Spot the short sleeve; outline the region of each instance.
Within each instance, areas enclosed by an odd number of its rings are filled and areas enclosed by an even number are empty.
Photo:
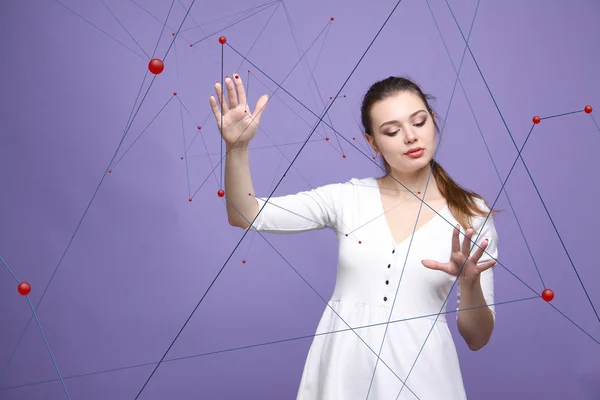
[[[488,261],[498,259],[498,237],[494,222],[492,215],[488,217],[477,217],[473,225],[475,232],[472,238],[477,238],[477,244],[480,244],[483,240],[487,238],[489,242],[482,256],[478,262],[478,266]],[[495,321],[496,314],[494,304],[494,266],[481,273],[480,278],[480,282],[484,298],[489,308],[492,312]],[[460,303],[460,283],[457,290],[457,302]],[[481,208],[489,212],[489,208],[485,206],[485,203],[481,202]],[[471,255],[479,248],[473,245]]]
[[[257,231],[271,233],[295,233],[328,228],[334,228],[337,220],[337,210],[342,197],[341,192],[342,184],[336,183],[318,187],[314,189],[287,195],[269,198],[256,197],[260,211],[253,224],[248,228]]]

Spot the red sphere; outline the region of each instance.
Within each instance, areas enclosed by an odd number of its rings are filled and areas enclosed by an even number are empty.
[[[155,58],[150,61],[148,67],[151,73],[156,74],[160,74],[164,69],[164,63],[159,59]]]
[[[219,36],[219,43],[221,44],[225,44],[226,42],[226,38],[225,36],[221,36],[220,38]]]
[[[242,264],[243,262],[245,265],[246,261],[247,260],[242,260]]]
[[[584,109],[585,113],[589,114],[592,113],[592,109],[593,110],[591,105],[586,105]]]
[[[31,286],[27,282],[23,282],[18,285],[18,291],[21,295],[25,296],[29,294],[31,291]]]
[[[190,198],[188,200],[189,202],[193,202],[191,201],[194,199]]]
[[[224,190],[220,189],[218,192],[218,196],[220,197],[224,197],[225,193]]]
[[[550,289],[545,289],[542,293],[542,297],[545,301],[550,302],[554,297],[554,292]]]
[[[538,116],[534,116],[536,117],[533,117],[533,123],[535,124],[539,124],[541,120],[542,119]]]
[[[333,21],[334,21],[334,17],[331,17],[330,20]]]

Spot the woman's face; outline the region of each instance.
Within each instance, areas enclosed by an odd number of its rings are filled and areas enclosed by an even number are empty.
[[[375,151],[382,154],[385,159],[393,169],[401,173],[408,173],[415,172],[427,166],[433,157],[437,147],[436,132],[432,115],[430,115],[421,99],[415,94],[409,91],[403,91],[375,103],[371,109],[372,129],[373,135],[366,135],[368,142]],[[415,148],[424,149],[411,155],[406,153]]]

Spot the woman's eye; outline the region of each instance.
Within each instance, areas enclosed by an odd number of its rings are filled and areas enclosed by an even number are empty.
[[[425,123],[427,121],[423,121],[423,122],[415,124],[416,127],[422,127]]]
[[[391,132],[390,132],[386,135],[390,136],[393,136],[397,134],[400,130],[399,128],[398,130]]]

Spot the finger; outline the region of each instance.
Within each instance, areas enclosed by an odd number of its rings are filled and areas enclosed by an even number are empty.
[[[423,260],[421,261],[422,265],[423,265],[429,269],[434,270],[436,270],[448,273],[448,266],[439,262],[432,260]]]
[[[489,241],[486,237],[477,248],[473,254],[472,259],[476,262],[481,258],[485,250],[488,246],[489,245]]]
[[[211,108],[219,126],[220,127],[221,112],[220,111],[217,105],[217,101],[215,97],[214,96],[210,96],[209,100],[211,107]]]
[[[460,250],[460,244],[459,240],[460,226],[458,223],[453,231],[452,240],[452,252],[459,252]]]
[[[237,94],[236,96],[235,90],[235,86],[232,81],[230,77],[225,77],[225,82],[227,90],[227,94],[229,102],[229,105],[230,109],[237,107],[238,103]]]
[[[466,256],[468,257],[470,252],[471,238],[473,233],[473,229],[472,228],[468,228],[465,233],[465,237],[463,238],[462,249],[462,253]]]
[[[496,260],[490,260],[478,265],[478,269],[480,272],[481,273],[494,266],[498,263],[497,262]]]
[[[236,73],[233,74],[234,78],[235,86],[237,91],[238,103],[245,106],[247,100],[246,99],[246,94],[244,86],[242,81],[241,76]]]
[[[228,108],[227,102],[222,93],[222,87],[221,85],[218,81],[215,85],[215,89],[217,96],[218,101],[221,106],[222,114],[225,115],[229,110],[229,106]]]
[[[262,114],[264,111],[269,100],[268,95],[264,94],[266,95],[261,96],[257,102],[253,115],[255,119],[255,122],[258,123]]]

